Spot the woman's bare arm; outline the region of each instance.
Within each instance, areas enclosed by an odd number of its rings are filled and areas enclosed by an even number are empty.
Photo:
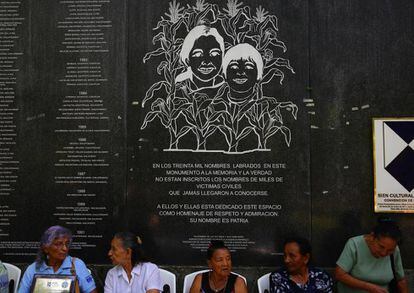
[[[248,293],[247,285],[246,285],[245,281],[241,277],[237,277],[235,284],[235,293]]]
[[[198,274],[194,279],[194,280],[190,289],[190,293],[200,293],[201,289],[202,278],[202,274]]]
[[[389,292],[385,289],[377,285],[364,281],[358,279],[352,276],[348,273],[338,266],[336,266],[334,274],[336,280],[341,282],[350,287],[367,291],[367,292],[376,293],[387,293]]]
[[[397,284],[399,291],[399,293],[407,293],[409,292],[408,288],[408,284],[406,279],[405,277],[403,278],[399,280],[398,280]]]

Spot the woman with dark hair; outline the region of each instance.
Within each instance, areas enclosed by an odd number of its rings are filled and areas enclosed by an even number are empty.
[[[207,250],[207,261],[210,271],[200,274],[196,276],[190,289],[190,293],[248,293],[245,281],[239,276],[231,272],[232,268],[232,264],[230,251],[225,245],[223,241],[216,240],[212,240]]]
[[[308,240],[300,237],[293,237],[288,239],[284,243],[284,266],[281,270],[274,272],[270,275],[270,293],[305,292],[333,292],[333,282],[331,277],[325,272],[319,269],[309,266],[309,264],[311,257],[311,246]]]
[[[370,234],[361,235],[349,239],[346,244],[336,264],[335,273],[335,277],[338,281],[338,292],[375,292],[384,293],[389,292],[389,284],[394,277],[393,265],[397,283],[398,291],[402,293],[408,292],[407,282],[404,276],[404,272],[398,244],[401,240],[402,234],[399,228],[395,222],[388,218],[379,218],[377,224]]]
[[[108,271],[105,281],[104,293],[128,292],[141,293],[158,293],[162,291],[162,287],[159,268],[154,264],[147,261],[142,250],[140,238],[129,232],[120,232],[115,234],[111,242],[111,247],[108,254],[112,262],[115,267]]]
[[[27,268],[21,280],[18,292],[21,293],[27,293],[30,291],[34,275],[39,274],[76,275],[76,289],[83,293],[97,292],[95,284],[90,272],[87,268],[83,261],[78,258],[72,257],[68,255],[69,249],[72,242],[72,234],[69,229],[59,226],[50,226],[43,234],[40,241],[40,245],[36,261]]]

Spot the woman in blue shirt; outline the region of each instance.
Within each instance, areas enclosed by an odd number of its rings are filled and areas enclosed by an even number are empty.
[[[8,273],[6,268],[0,260],[0,293],[7,293],[9,290],[9,284]]]
[[[96,287],[92,276],[83,261],[78,258],[75,258],[68,255],[69,250],[72,240],[72,232],[66,228],[59,226],[52,226],[45,231],[41,237],[38,255],[35,262],[30,265],[26,270],[21,280],[18,292],[21,293],[29,293],[32,285],[33,278],[35,274],[48,274],[71,275],[76,275],[79,288],[81,293],[96,293]]]
[[[288,293],[292,292],[303,293],[301,292],[312,293],[333,292],[333,282],[331,277],[325,272],[319,269],[309,266],[309,263],[311,255],[311,246],[307,239],[296,237],[285,240],[284,246],[284,266],[281,270],[274,272],[270,275],[270,293]]]

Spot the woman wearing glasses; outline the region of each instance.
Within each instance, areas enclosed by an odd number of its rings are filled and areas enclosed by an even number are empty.
[[[346,244],[336,264],[335,277],[338,282],[338,293],[357,292],[371,292],[386,293],[390,291],[389,284],[394,277],[391,258],[394,260],[394,268],[397,284],[398,292],[403,293],[408,293],[408,288],[404,273],[400,252],[397,244],[400,242],[402,234],[399,228],[394,221],[384,218],[380,218],[377,224],[370,234],[357,236],[349,239]]]
[[[40,241],[40,246],[38,251],[38,255],[35,262],[30,265],[26,270],[22,278],[18,292],[21,293],[29,293],[32,285],[33,278],[35,274],[47,274],[70,275],[76,275],[77,279],[75,285],[77,292],[88,293],[92,292],[97,293],[95,283],[91,274],[82,260],[69,256],[69,250],[72,240],[72,232],[66,228],[59,226],[51,226],[43,234]]]

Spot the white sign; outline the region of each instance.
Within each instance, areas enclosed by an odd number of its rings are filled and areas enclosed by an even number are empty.
[[[414,118],[373,118],[373,125],[374,149],[374,190],[375,212],[414,213]]]

